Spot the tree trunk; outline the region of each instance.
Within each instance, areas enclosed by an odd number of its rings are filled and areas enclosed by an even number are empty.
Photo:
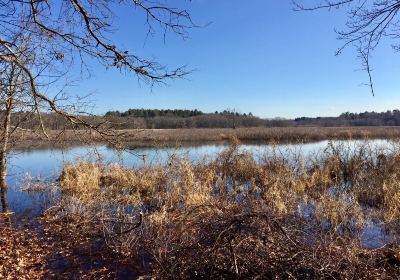
[[[1,209],[3,213],[7,213],[8,211],[7,201],[6,196],[6,191],[1,190],[3,191],[0,192],[1,208]]]
[[[0,183],[1,201],[3,212],[7,211],[6,195],[7,189],[6,177],[7,173],[7,153],[9,138],[10,128],[10,124],[12,108],[12,98],[9,98],[6,102],[6,106],[5,117],[3,123],[3,130],[2,141],[0,149]]]
[[[2,143],[2,147],[0,153],[0,188],[1,192],[6,192],[7,190],[7,185],[6,181],[7,169],[6,165],[7,163],[7,158],[6,160],[7,154],[5,150],[4,152],[4,147],[8,146],[4,143]]]

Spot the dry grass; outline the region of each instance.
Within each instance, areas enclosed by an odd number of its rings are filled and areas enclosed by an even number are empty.
[[[227,142],[234,136],[241,141],[246,142],[252,141],[262,143],[312,142],[324,140],[375,139],[398,139],[400,136],[400,127],[284,127],[280,128],[276,127],[271,128],[263,127],[252,127],[254,128],[221,129],[223,128],[211,129],[164,129],[116,130],[115,135],[121,134],[120,141],[126,144],[134,143],[138,145],[153,145],[182,143]],[[48,131],[51,141],[42,135],[33,133],[28,131],[18,132],[15,136],[15,148],[19,149],[36,147],[35,148],[54,146],[60,147],[78,145],[85,143],[101,143],[105,141],[95,133],[91,133],[84,130],[66,130],[64,131]]]
[[[252,127],[254,128],[218,129],[148,129],[139,131],[135,130],[126,130],[121,132],[125,133],[125,139],[128,141],[149,143],[153,142],[157,143],[170,142],[170,143],[183,142],[228,141],[234,137],[241,141],[274,142],[282,143],[283,142],[309,142],[325,140],[372,139],[395,139],[400,137],[400,127],[281,127],[283,128],[275,127],[270,128],[264,127]]]
[[[400,270],[400,252],[398,240],[400,216],[400,187],[398,179],[400,175],[400,153],[396,150],[385,154],[367,144],[351,150],[341,145],[329,145],[323,154],[306,162],[296,153],[284,157],[273,151],[258,162],[248,153],[239,151],[237,140],[214,160],[196,163],[191,162],[184,158],[171,157],[167,164],[130,169],[115,165],[106,165],[81,162],[66,166],[60,178],[60,184],[63,195],[58,210],[49,216],[56,221],[68,218],[69,227],[76,225],[75,235],[79,235],[87,229],[103,237],[108,247],[122,257],[131,259],[143,264],[143,269],[157,278],[164,279],[174,278],[191,279],[215,278],[300,279],[370,279],[374,278],[389,279],[397,276]],[[392,239],[382,248],[370,250],[363,247],[362,234],[372,221],[378,221]]]

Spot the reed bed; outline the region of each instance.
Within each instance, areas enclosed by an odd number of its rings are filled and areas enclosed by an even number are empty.
[[[212,142],[225,141],[229,141],[234,137],[243,142],[250,141],[269,143],[276,142],[280,143],[295,142],[312,142],[324,140],[378,139],[400,139],[400,127],[380,127],[261,127],[239,128],[234,129],[226,128],[198,128],[192,129],[188,128],[184,129],[155,129],[133,130],[120,130],[124,135],[126,141],[150,143],[181,142],[203,142],[208,141]]]
[[[66,225],[77,235],[90,232],[94,236],[100,236],[110,251],[141,265],[141,271],[158,279],[240,279],[392,279],[398,276],[400,271],[400,249],[399,245],[400,217],[400,151],[394,143],[392,149],[380,149],[365,143],[352,148],[340,143],[331,143],[319,154],[306,158],[296,152],[282,154],[279,150],[273,150],[255,159],[254,155],[240,149],[239,140],[234,140],[232,144],[214,159],[192,162],[185,158],[171,156],[168,162],[158,165],[129,168],[114,164],[82,162],[66,165],[59,179],[62,195],[58,206],[46,214],[50,222],[67,221]],[[380,233],[371,239],[385,239],[383,244],[369,240],[371,245],[365,245],[365,235],[371,227],[379,227]]]
[[[262,127],[240,128],[233,129],[227,128],[216,128],[150,129],[136,129],[114,130],[110,133],[115,136],[119,135],[117,142],[122,145],[130,144],[152,146],[164,145],[166,143],[170,145],[190,143],[219,142],[229,142],[233,136],[243,142],[269,143],[312,142],[327,140],[378,139],[400,139],[400,127],[380,127]],[[82,143],[107,143],[107,141],[95,132],[84,130],[48,130],[49,139],[43,135],[27,131],[18,132],[15,136],[14,148],[19,149],[45,148],[54,146],[59,147],[82,145]],[[110,140],[116,141],[113,136]]]

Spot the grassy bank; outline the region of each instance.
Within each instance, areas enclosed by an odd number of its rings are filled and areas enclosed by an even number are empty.
[[[339,127],[329,127],[329,128],[315,127],[270,128],[260,127],[258,128],[219,129],[176,129],[144,130],[138,133],[134,131],[125,131],[126,135],[125,138],[127,141],[148,142],[168,142],[223,141],[228,141],[234,137],[242,141],[277,142],[308,142],[331,139],[341,140],[350,139],[370,139],[385,138],[392,139],[400,137],[400,127],[349,127],[345,128]]]
[[[56,224],[61,230],[53,230],[65,240],[71,239],[100,240],[108,254],[135,265],[136,270],[159,279],[331,279],[392,279],[397,277],[400,270],[399,224],[400,218],[400,153],[397,147],[384,151],[366,144],[350,149],[345,144],[329,145],[322,153],[306,160],[294,152],[283,157],[278,150],[259,156],[260,160],[256,162],[251,155],[238,149],[238,143],[234,143],[214,160],[194,163],[184,158],[171,157],[165,164],[135,168],[80,162],[65,167],[59,179],[62,195],[58,205],[45,213],[50,233]],[[365,233],[375,227],[381,229],[366,240]]]
[[[202,142],[225,142],[235,137],[243,142],[251,142],[268,143],[273,142],[277,143],[288,142],[310,142],[330,139],[335,140],[360,139],[400,139],[400,127],[294,127],[276,128],[256,127],[254,128],[220,129],[156,129],[134,130],[118,130],[113,133],[120,135],[119,140],[123,143],[133,143],[145,145],[152,145]],[[48,131],[50,138],[58,140],[54,142],[42,136],[26,132],[16,135],[14,143],[16,148],[30,148],[34,147],[63,146],[79,145],[86,142],[103,143],[106,141],[97,134],[79,130],[77,131]]]

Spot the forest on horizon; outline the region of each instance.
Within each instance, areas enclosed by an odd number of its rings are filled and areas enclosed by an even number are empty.
[[[124,112],[114,111],[110,111],[102,116],[95,115],[89,116],[80,116],[80,118],[93,124],[107,126],[116,129],[165,129],[188,128],[228,128],[251,127],[300,127],[305,126],[328,127],[372,126],[400,126],[400,110],[395,110],[383,112],[343,113],[336,117],[301,117],[293,119],[273,118],[275,119],[266,119],[255,116],[251,112],[247,113],[242,113],[232,110],[225,110],[220,112],[206,113],[200,110],[172,109],[130,109]],[[61,116],[51,113],[46,114],[42,114],[42,119],[48,128],[54,130],[59,130],[66,126],[66,120]],[[39,119],[33,118],[28,122],[23,123],[26,128],[30,128],[39,126]],[[19,123],[19,119],[23,119],[27,113],[15,113],[14,121]]]

